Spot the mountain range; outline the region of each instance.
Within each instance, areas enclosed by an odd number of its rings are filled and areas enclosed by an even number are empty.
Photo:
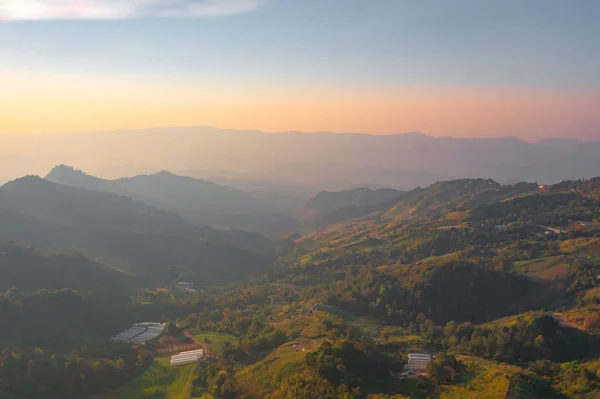
[[[304,201],[296,197],[265,191],[245,191],[214,183],[207,180],[178,175],[165,171],[154,174],[111,180],[95,177],[65,165],[59,165],[52,169],[44,180],[67,186],[102,192],[109,192],[130,198],[175,213],[189,222],[218,228],[237,229],[263,234],[274,239],[288,233],[296,232],[313,223],[320,224],[336,219],[352,216],[366,212],[372,207],[400,197],[402,193],[398,190],[385,188],[374,190],[364,187],[336,192],[322,191],[312,198]]]
[[[6,291],[14,287],[26,292],[35,292],[43,289],[51,291],[68,288],[85,293],[91,291],[110,292],[110,296],[114,297],[123,292],[132,292],[131,287],[139,286],[135,281],[134,277],[107,265],[88,259],[80,253],[69,254],[50,252],[44,253],[33,248],[13,243],[0,243],[0,269],[2,273],[2,279],[0,279],[0,291]]]
[[[234,201],[257,206],[247,192],[168,172],[107,181],[61,165],[44,178],[29,175],[0,186],[0,319],[6,321],[0,335],[4,349],[0,363],[2,385],[17,393],[6,399],[32,397],[73,398],[86,396],[76,392],[65,395],[65,386],[82,383],[80,391],[104,398],[165,397],[186,387],[227,387],[228,397],[265,397],[276,391],[279,397],[348,397],[365,389],[370,397],[423,397],[557,398],[594,397],[600,386],[597,374],[600,349],[598,219],[600,179],[569,181],[544,187],[534,183],[503,184],[484,178],[444,181],[408,191],[364,187],[337,192],[323,191],[294,208],[307,226],[274,242],[257,233],[206,227],[171,209],[206,201],[206,212]],[[170,368],[167,357],[153,358],[152,351],[160,353],[174,345],[190,345],[192,336],[220,360]],[[143,345],[110,342],[106,339],[142,320],[166,321],[163,335]],[[404,379],[408,353],[436,351],[418,385]],[[220,372],[221,382],[208,372],[209,367]],[[199,396],[192,390],[180,396]]]
[[[266,192],[247,192],[211,182],[206,180],[176,175],[165,170],[155,174],[110,180],[98,178],[64,165],[60,165],[52,169],[45,179],[59,184],[87,189],[114,193],[155,206],[162,209],[171,211],[196,224],[202,224],[222,228],[240,228],[274,237],[300,229],[300,222],[291,215],[296,207],[301,203],[300,199],[282,194]]]
[[[274,191],[308,198],[323,190],[336,191],[365,186],[372,188],[388,187],[403,190],[426,186],[437,181],[465,178],[491,178],[503,184],[524,181],[550,184],[574,178],[589,178],[597,175],[600,168],[600,142],[588,142],[569,139],[548,139],[533,144],[516,138],[467,138],[433,137],[418,133],[387,135],[288,132],[272,134],[262,132],[225,130],[208,127],[191,127],[88,133],[21,136],[2,135],[0,139],[2,173],[0,179],[6,181],[19,177],[26,173],[41,175],[53,165],[65,163],[110,179],[162,171],[168,169],[178,174],[207,179],[247,191]]]
[[[399,199],[404,193],[394,189],[384,189],[372,190],[366,187],[363,187],[354,189],[336,192],[323,191],[307,201],[303,206],[307,218],[311,219],[318,225],[326,223],[330,223],[370,213],[376,208],[389,202],[393,203]]]
[[[171,212],[159,209],[145,203],[111,193],[60,185],[35,176],[27,176],[0,186],[0,240],[24,243],[38,248],[65,251],[80,251],[92,256],[125,261],[131,273],[163,281],[170,278],[174,267],[202,275],[203,280],[227,280],[262,271],[269,265],[274,244],[262,235],[235,230],[219,230],[190,223]]]

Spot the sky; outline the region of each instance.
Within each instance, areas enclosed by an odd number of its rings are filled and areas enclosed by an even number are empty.
[[[212,125],[217,127],[271,131],[323,131],[385,134],[418,131],[435,136],[476,137],[515,136],[532,142],[548,137],[570,137],[600,141],[600,0],[505,0],[501,1],[443,0],[1,0],[0,5],[0,134],[91,131],[168,126]]]

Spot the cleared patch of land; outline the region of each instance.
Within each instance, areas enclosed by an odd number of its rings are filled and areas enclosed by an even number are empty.
[[[554,278],[563,279],[568,277],[570,272],[570,263],[569,259],[563,256],[550,256],[552,257],[540,258],[531,260],[515,262],[514,266],[514,270],[529,277],[545,280],[551,280]]]
[[[287,343],[279,347],[264,359],[251,366],[244,369],[236,375],[236,379],[245,392],[251,393],[256,397],[266,397],[272,390],[273,381],[281,381],[298,372],[298,366],[303,364],[307,350],[313,349],[319,345],[320,341],[314,340],[300,340]]]
[[[526,372],[520,368],[469,356],[459,356],[459,359],[466,363],[470,363],[471,370],[457,380],[455,384],[441,387],[440,398],[443,399],[506,399],[511,389],[511,381],[514,376]]]
[[[215,332],[206,332],[192,331],[193,336],[200,344],[204,345],[209,355],[210,354],[219,354],[223,352],[224,348],[225,342],[229,342],[233,346],[237,346],[237,337],[231,334]]]
[[[140,376],[125,384],[112,393],[102,396],[103,399],[144,399],[148,398],[159,399],[177,399],[189,397],[185,395],[184,389],[194,365],[190,364],[176,367],[169,366],[169,357],[155,358],[153,362]]]

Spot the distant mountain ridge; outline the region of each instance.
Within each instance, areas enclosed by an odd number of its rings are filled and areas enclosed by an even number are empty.
[[[90,260],[80,254],[44,253],[29,247],[11,243],[7,244],[0,242],[0,270],[2,274],[0,281],[0,291],[5,291],[14,287],[20,290],[33,292],[45,289],[50,291],[68,288],[76,290],[83,293],[100,291],[105,293],[110,292],[113,296],[126,292],[136,284],[134,278],[107,266]]]
[[[271,134],[254,131],[240,131],[203,127],[191,127],[71,134],[24,136],[0,135],[2,181],[21,176],[25,173],[45,173],[48,164],[66,163],[88,171],[111,170],[111,178],[148,171],[189,171],[194,177],[229,179],[233,185],[235,180],[258,181],[256,185],[244,185],[251,190],[264,190],[268,182],[286,182],[289,186],[306,188],[309,196],[323,190],[334,191],[362,186],[373,187],[388,187],[404,190],[427,186],[437,181],[465,178],[491,178],[501,183],[524,181],[533,181],[550,184],[565,180],[594,177],[600,169],[600,142],[568,139],[547,139],[534,144],[510,137],[498,138],[469,138],[433,137],[422,134],[371,135],[365,134],[305,133],[294,132]],[[119,170],[118,165],[130,165]]]
[[[437,182],[424,188],[419,187],[406,192],[389,189],[376,190],[358,189],[339,192],[323,192],[305,203],[304,208],[313,219],[315,227],[364,218],[370,219],[403,220],[418,217],[432,217],[452,211],[465,211],[478,207],[493,204],[521,195],[531,195],[540,191],[537,183],[519,183],[512,185],[503,185],[491,179],[473,179],[468,178],[447,181]]]
[[[13,240],[40,248],[64,251],[78,250],[94,256],[103,256],[130,262],[135,273],[165,279],[171,266],[183,265],[198,273],[202,273],[204,279],[233,278],[263,271],[269,266],[273,243],[262,235],[237,231],[223,231],[195,225],[185,221],[175,214],[128,198],[110,193],[60,185],[34,176],[28,176],[8,183],[0,188],[0,240],[7,241]]]
[[[300,200],[274,193],[249,193],[226,186],[221,186],[207,180],[178,175],[165,171],[150,175],[144,175],[114,180],[107,180],[92,176],[68,166],[59,164],[44,179],[60,184],[92,190],[110,192],[138,200],[175,213],[198,224],[207,224],[218,227],[229,228],[240,228],[265,234],[275,236],[293,231],[298,228],[299,222],[289,215]]]
[[[403,197],[386,212],[384,216],[398,218],[406,218],[415,215],[420,215],[442,213],[453,209],[468,208],[476,205],[493,203],[523,191],[530,191],[537,190],[537,183],[521,183],[514,186],[504,186],[491,179],[460,179],[456,180],[435,183],[425,188],[418,188],[409,192]]]
[[[316,196],[307,201],[303,206],[305,211],[312,213],[315,220],[324,219],[332,221],[330,216],[335,213],[341,216],[344,212],[349,215],[354,214],[359,210],[369,209],[368,207],[388,202],[395,199],[399,199],[404,193],[398,190],[385,188],[384,189],[372,190],[365,187],[350,190],[335,192],[322,191]],[[333,215],[333,219],[338,218]]]

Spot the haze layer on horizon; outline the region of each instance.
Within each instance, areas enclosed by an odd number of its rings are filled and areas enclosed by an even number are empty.
[[[514,136],[533,142],[550,136],[600,140],[600,29],[596,23],[600,15],[600,3],[589,0],[564,1],[544,0],[495,2],[391,0],[365,1],[195,0],[168,4],[159,0],[95,1],[64,0],[59,4],[52,0],[7,0],[0,7],[0,134],[89,131],[153,127],[208,125],[238,129],[254,129],[272,132],[295,130],[385,134],[419,131],[435,136],[474,137]]]

